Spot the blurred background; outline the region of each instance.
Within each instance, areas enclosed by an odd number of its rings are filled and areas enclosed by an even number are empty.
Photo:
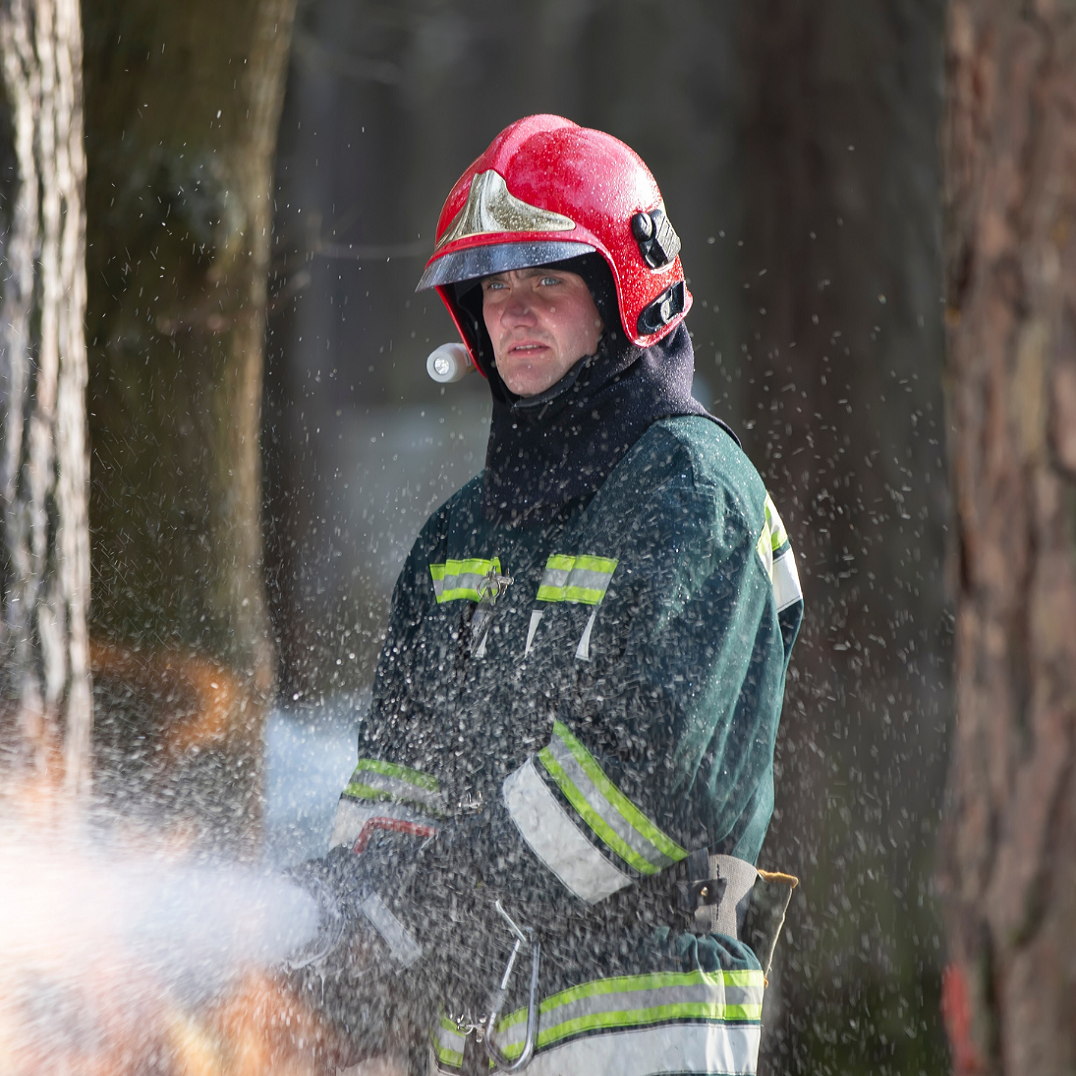
[[[808,614],[793,660],[778,750],[777,810],[761,863],[801,877],[766,1004],[765,1073],[941,1073],[948,1067],[938,1013],[941,947],[930,882],[949,731],[950,614],[945,599],[945,443],[941,388],[943,338],[937,129],[941,113],[943,4],[907,0],[722,3],[681,0],[535,0],[508,5],[472,0],[301,0],[297,13],[275,168],[271,298],[263,426],[266,564],[282,708],[309,728],[338,727],[347,709],[330,700],[357,696],[370,682],[394,578],[425,515],[483,465],[489,398],[479,376],[442,389],[424,376],[424,356],[454,333],[437,297],[414,293],[442,201],[460,173],[502,127],[527,113],[552,112],[613,133],[636,149],[654,172],[684,246],[682,257],[692,293],[697,397],[736,429],[782,510],[799,558]]]
[[[767,995],[760,1073],[937,1075],[950,1070],[940,1010],[942,943],[932,880],[952,721],[952,625],[944,402],[941,126],[946,5],[940,0],[401,0],[81,0],[85,117],[86,329],[91,605],[82,649],[93,669],[92,754],[94,805],[169,846],[283,865],[324,851],[337,795],[350,771],[395,577],[425,516],[483,466],[490,403],[478,374],[442,389],[425,375],[425,356],[454,332],[437,298],[414,292],[449,188],[501,128],[528,113],[551,112],[612,133],[640,153],[660,183],[694,298],[695,395],[736,430],[778,504],[798,558],[807,614],[792,661],[779,740],[775,815],[760,864],[800,876]],[[0,109],[0,234],[6,270],[1,346],[16,353],[15,311],[29,336],[41,329],[11,281],[37,238],[19,239],[18,178],[56,128],[36,94],[48,41],[27,52],[7,29],[31,10],[23,0],[2,0],[4,94]],[[13,641],[45,637],[20,612],[9,468],[4,535],[0,761],[25,708],[17,677],[42,680],[40,653],[11,657]],[[75,0],[39,0],[34,12],[66,11],[68,57],[80,48]],[[5,435],[20,405],[9,378],[0,383]],[[77,740],[58,718],[64,667],[49,698],[59,740]],[[32,189],[50,189],[56,162],[38,158]],[[55,499],[34,509],[43,536],[64,505]],[[90,702],[78,726],[90,744]],[[75,283],[53,292],[81,298]]]

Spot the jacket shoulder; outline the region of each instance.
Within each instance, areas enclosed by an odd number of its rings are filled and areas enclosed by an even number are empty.
[[[645,475],[650,479],[644,485],[689,485],[701,492],[709,492],[737,502],[745,514],[753,518],[764,512],[766,489],[760,475],[735,440],[716,422],[701,416],[682,416],[657,422],[648,429],[630,454],[631,470],[640,476]]]

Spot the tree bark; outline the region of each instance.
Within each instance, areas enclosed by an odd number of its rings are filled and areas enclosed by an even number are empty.
[[[955,0],[950,9],[947,36],[948,94],[944,140],[946,159],[949,397],[953,430],[952,470],[957,556],[957,722],[941,868],[952,964],[947,977],[947,1017],[957,1073],[1063,1073],[1076,1069],[1073,999],[1076,994],[1076,798],[1074,734],[1076,711],[1076,266],[1076,17],[1071,4],[1043,1],[1016,6],[989,0]]]
[[[233,843],[259,814],[262,715],[272,695],[275,669],[262,580],[261,488],[259,443],[273,158],[295,0],[244,0],[224,5],[206,0],[162,4],[149,0],[85,0],[88,139],[90,426],[93,455],[90,513],[94,555],[92,626],[102,728],[99,742],[110,791],[191,820],[205,838]]]
[[[90,781],[91,695],[87,619],[90,580],[85,393],[87,369],[84,329],[86,301],[82,62],[82,34],[77,0],[6,0],[0,7],[0,44],[17,182],[5,239],[6,276],[0,324],[0,402],[4,438],[0,454],[0,502],[3,531],[3,638],[4,693],[9,701],[0,726],[8,759],[21,760],[50,783],[63,783],[71,793],[86,793]]]

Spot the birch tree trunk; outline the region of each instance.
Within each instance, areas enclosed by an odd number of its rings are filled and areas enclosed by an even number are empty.
[[[992,0],[956,0],[950,7],[947,34],[948,96],[944,139],[948,201],[947,248],[950,407],[953,432],[952,471],[958,563],[957,718],[941,876],[946,899],[950,958],[944,999],[957,1074],[1070,1073],[1076,1068],[1076,620],[1076,102],[1076,12],[1071,5],[1042,0],[1017,6]]]
[[[2,721],[4,754],[72,791],[85,792],[89,785],[92,711],[87,626],[89,591],[88,470],[85,399],[87,368],[84,329],[86,303],[82,59],[82,38],[78,0],[5,0],[0,6],[0,45],[16,182],[4,239],[5,276],[0,314],[0,507],[3,531],[3,588],[2,647],[5,706]]]

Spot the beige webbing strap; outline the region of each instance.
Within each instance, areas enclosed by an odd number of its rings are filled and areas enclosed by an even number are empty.
[[[757,880],[749,899],[748,913],[742,922],[741,939],[752,948],[759,960],[765,977],[769,974],[777,941],[783,925],[793,889],[800,883],[797,877],[783,873],[758,870]]]
[[[708,856],[709,878],[725,886],[717,903],[704,905],[695,911],[696,929],[702,932],[723,934],[736,938],[741,937],[741,930],[758,873],[753,865],[744,860],[724,855]]]
[[[777,940],[783,926],[792,891],[798,884],[798,878],[788,874],[758,870],[752,864],[732,856],[720,855],[707,856],[705,848],[692,852],[685,862],[689,883],[684,888],[689,895],[689,911],[693,911],[695,930],[700,933],[719,933],[735,938],[750,946],[758,958],[765,976],[769,973]]]

